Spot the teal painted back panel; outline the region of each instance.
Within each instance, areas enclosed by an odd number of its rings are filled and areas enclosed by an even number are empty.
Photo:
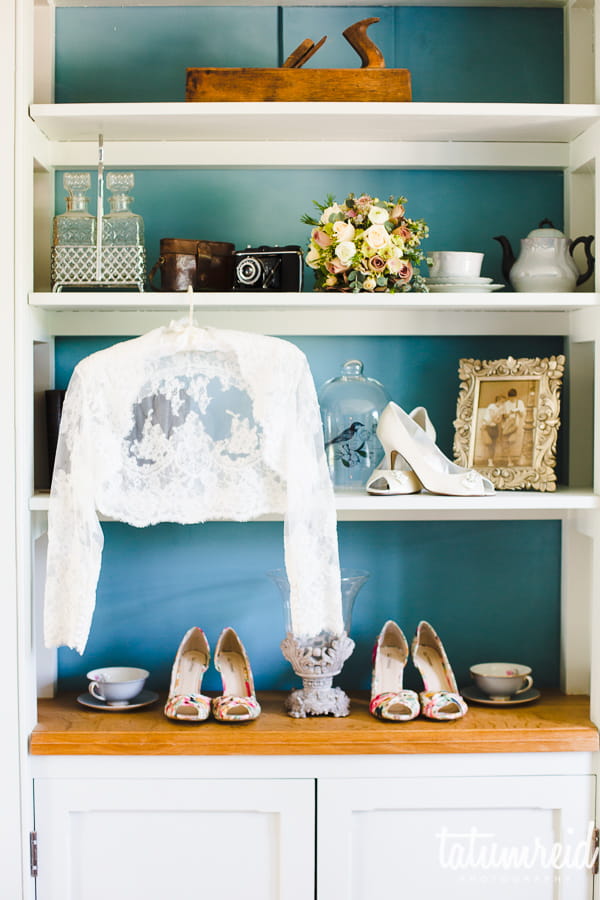
[[[330,192],[341,201],[351,191],[358,195],[366,191],[381,197],[402,195],[408,198],[407,214],[414,218],[424,218],[430,227],[430,236],[424,245],[427,249],[471,250],[485,253],[482,273],[503,284],[500,245],[492,239],[497,234],[507,234],[517,253],[520,240],[546,216],[561,228],[563,215],[563,176],[561,172],[344,170],[160,170],[139,170],[135,172],[134,209],[144,217],[149,267],[158,258],[160,239],[164,237],[191,238],[230,241],[240,250],[247,246],[297,244],[306,248],[310,231],[300,220],[304,213],[314,213],[313,200],[323,201]],[[57,212],[64,210],[62,174],[56,173]],[[313,289],[313,276],[311,270],[305,267],[305,290]],[[110,166],[110,151],[108,147],[106,163]]]
[[[558,687],[559,647],[560,522],[496,522],[348,524],[339,525],[341,564],[369,569],[371,577],[356,600],[352,635],[358,646],[337,682],[351,689],[369,688],[371,647],[386,618],[396,618],[410,640],[420,618],[428,619],[441,635],[460,684],[468,683],[468,665],[493,660],[531,664],[538,684]],[[248,649],[258,689],[287,689],[298,683],[279,649],[284,625],[279,597],[265,572],[283,564],[281,523],[211,523],[195,526],[160,525],[141,530],[116,523],[104,524],[105,543],[95,616],[89,642],[83,657],[63,647],[59,652],[59,681],[65,689],[86,689],[85,672],[99,665],[139,665],[153,672],[148,686],[165,691],[178,643],[187,629],[195,624],[204,628],[213,647],[223,626],[235,626]],[[208,689],[219,689],[219,676],[211,668],[203,685]],[[412,674],[407,680],[416,687],[417,681]]]
[[[372,524],[341,523],[338,530],[342,565],[365,568],[373,574],[357,600],[354,634],[359,647],[346,667],[342,681],[348,688],[368,687],[370,644],[387,617],[398,618],[403,627],[413,631],[420,616],[430,619],[446,640],[461,679],[465,680],[470,663],[507,657],[534,665],[539,682],[557,687],[560,620],[560,523],[551,522],[427,523]],[[152,669],[155,686],[164,688],[179,638],[192,623],[201,625],[214,643],[221,628],[230,623],[239,630],[252,655],[257,682],[263,688],[290,688],[292,675],[278,649],[283,621],[275,588],[266,577],[267,570],[284,565],[281,523],[213,523],[184,527],[168,524],[140,530],[116,523],[103,525],[106,539],[96,611],[88,647],[83,657],[63,648],[59,652],[60,680],[73,690],[85,683],[85,672],[97,665],[124,662]],[[317,386],[335,373],[346,358],[362,358],[366,373],[382,381],[394,399],[406,408],[425,403],[438,430],[440,446],[450,455],[458,389],[457,362],[460,357],[498,358],[510,354],[543,356],[563,351],[560,338],[430,338],[300,337],[292,339],[307,355]],[[56,344],[56,386],[65,388],[74,365],[84,356],[110,345],[115,338],[58,338]],[[206,685],[218,687],[211,673]]]
[[[385,54],[387,65],[411,69],[414,100],[448,101],[558,102],[562,101],[562,11],[545,9],[359,8],[215,8],[59,8],[56,12],[56,101],[62,102],[183,100],[186,66],[276,66],[304,37],[329,39],[308,66],[356,67],[358,59],[340,33],[363,16],[379,15],[382,21],[369,30]],[[371,645],[385,618],[396,617],[410,639],[420,617],[428,618],[441,633],[460,683],[465,683],[470,663],[499,658],[530,663],[539,684],[557,687],[559,665],[561,528],[558,522],[343,523],[338,527],[342,565],[364,567],[373,574],[357,600],[353,632],[358,647],[339,680],[345,687],[369,687]],[[99,664],[139,664],[152,669],[150,687],[167,688],[170,666],[182,634],[194,623],[205,628],[213,645],[223,625],[237,627],[250,653],[259,689],[291,687],[296,681],[278,648],[283,626],[279,598],[265,571],[283,563],[281,523],[213,523],[184,527],[167,524],[140,530],[112,522],[103,526],[106,539],[96,612],[88,647],[83,657],[64,648],[59,651],[59,681],[66,688],[83,688],[87,670]],[[335,160],[309,160],[320,168],[289,171],[136,171],[135,208],[145,219],[149,264],[157,257],[160,237],[189,237],[231,241],[240,247],[262,243],[306,243],[308,231],[299,218],[330,192],[342,199],[349,191],[408,196],[408,215],[426,218],[432,231],[428,249],[471,249],[485,252],[484,274],[500,279],[500,250],[492,236],[505,232],[515,244],[546,215],[562,227],[563,180],[560,172],[492,172],[372,170],[340,171],[325,168]],[[560,338],[297,338],[293,340],[307,353],[317,386],[335,373],[347,357],[362,357],[367,373],[383,381],[394,398],[404,406],[427,405],[438,429],[440,446],[450,454],[458,386],[457,363],[461,356],[547,355],[564,349]],[[77,359],[116,340],[83,337],[56,341],[57,387],[65,387]],[[204,686],[217,690],[219,682],[211,670]],[[57,211],[64,209],[61,184],[57,184]],[[366,138],[357,115],[357,138]]]
[[[176,101],[185,99],[185,69],[196,66],[276,66],[307,36],[314,41],[327,34],[327,42],[309,62],[307,67],[359,68],[360,59],[341,34],[347,26],[365,17],[379,16],[382,21],[370,27],[369,34],[382,50],[388,68],[398,67],[410,69],[414,101],[562,102],[563,92],[562,65],[562,11],[558,9],[502,9],[338,7],[283,8],[279,25],[277,8],[170,7],[166,8],[58,8],[56,13],[56,102],[129,101]]]

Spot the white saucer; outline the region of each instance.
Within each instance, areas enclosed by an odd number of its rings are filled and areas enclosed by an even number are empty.
[[[541,695],[539,690],[532,687],[520,694],[516,695],[509,699],[493,699],[481,691],[476,686],[470,685],[459,691],[466,700],[479,703],[490,706],[504,707],[528,703],[538,699]]]
[[[148,690],[144,690],[130,701],[125,702],[123,705],[109,705],[105,702],[93,696],[89,692],[81,694],[77,697],[77,701],[81,704],[87,707],[107,712],[122,712],[146,706],[157,701],[159,694]]]
[[[427,282],[428,292],[455,292],[459,293],[468,292],[488,292],[500,290],[506,286],[503,284],[497,284],[487,283],[483,284],[470,282],[466,283],[433,283]]]
[[[467,283],[478,284],[488,284],[494,280],[490,277],[478,277],[468,278],[464,276],[429,276],[424,279],[429,283],[434,284],[438,283],[449,284],[463,284]]]

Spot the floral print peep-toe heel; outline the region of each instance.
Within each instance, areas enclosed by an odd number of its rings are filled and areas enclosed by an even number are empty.
[[[412,646],[413,663],[420,672],[425,689],[419,694],[424,717],[442,721],[458,719],[467,713],[468,707],[458,690],[454,674],[439,636],[428,622],[420,621]]]
[[[201,683],[210,660],[210,649],[204,632],[199,627],[192,627],[185,634],[179,646],[172,670],[169,694],[163,713],[170,719],[191,722],[206,721],[210,712],[210,698],[201,693]]]
[[[217,721],[230,723],[254,720],[260,715],[261,709],[255,695],[252,672],[244,646],[233,628],[227,627],[221,632],[215,652],[214,665],[221,675],[223,686],[223,693],[212,701],[213,715]]]
[[[420,709],[419,700],[415,691],[403,689],[403,674],[409,653],[407,641],[402,631],[394,621],[388,620],[383,627],[374,647],[370,709],[371,714],[377,718],[390,721],[408,721],[419,715]]]

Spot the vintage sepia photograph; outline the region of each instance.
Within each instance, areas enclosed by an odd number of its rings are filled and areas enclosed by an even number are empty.
[[[457,406],[454,447],[456,461],[463,466],[475,468],[487,477],[500,489],[531,489],[551,491],[556,489],[556,445],[560,421],[560,392],[565,361],[564,355],[541,359],[513,358],[491,361],[460,359],[459,374],[461,382]]]
[[[515,466],[532,466],[534,457],[534,443],[539,385],[539,379],[494,379],[478,381],[478,395],[475,400],[476,414],[469,464],[474,467]]]

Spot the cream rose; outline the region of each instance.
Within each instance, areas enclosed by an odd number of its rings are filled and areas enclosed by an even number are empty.
[[[368,212],[368,217],[372,224],[376,225],[380,225],[385,223],[389,218],[389,214],[387,210],[381,207],[375,206],[371,206]]]
[[[322,224],[327,224],[331,215],[337,214],[341,212],[340,206],[336,203],[331,206],[326,208],[323,212],[320,220]]]
[[[371,277],[367,277],[362,284],[362,288],[367,291],[374,291],[376,287],[376,282],[375,278]]]
[[[336,240],[340,242],[352,241],[355,235],[355,228],[350,222],[336,221],[333,225],[333,229]]]
[[[350,264],[353,257],[356,253],[356,247],[353,241],[345,240],[339,243],[336,248],[337,257],[346,266]]]
[[[306,256],[305,260],[308,266],[314,269],[319,268],[319,262],[320,254],[316,249],[311,247],[308,252]]]
[[[363,236],[367,243],[373,250],[378,251],[387,246],[390,242],[390,237],[384,226],[380,224],[376,224],[366,229]]]

